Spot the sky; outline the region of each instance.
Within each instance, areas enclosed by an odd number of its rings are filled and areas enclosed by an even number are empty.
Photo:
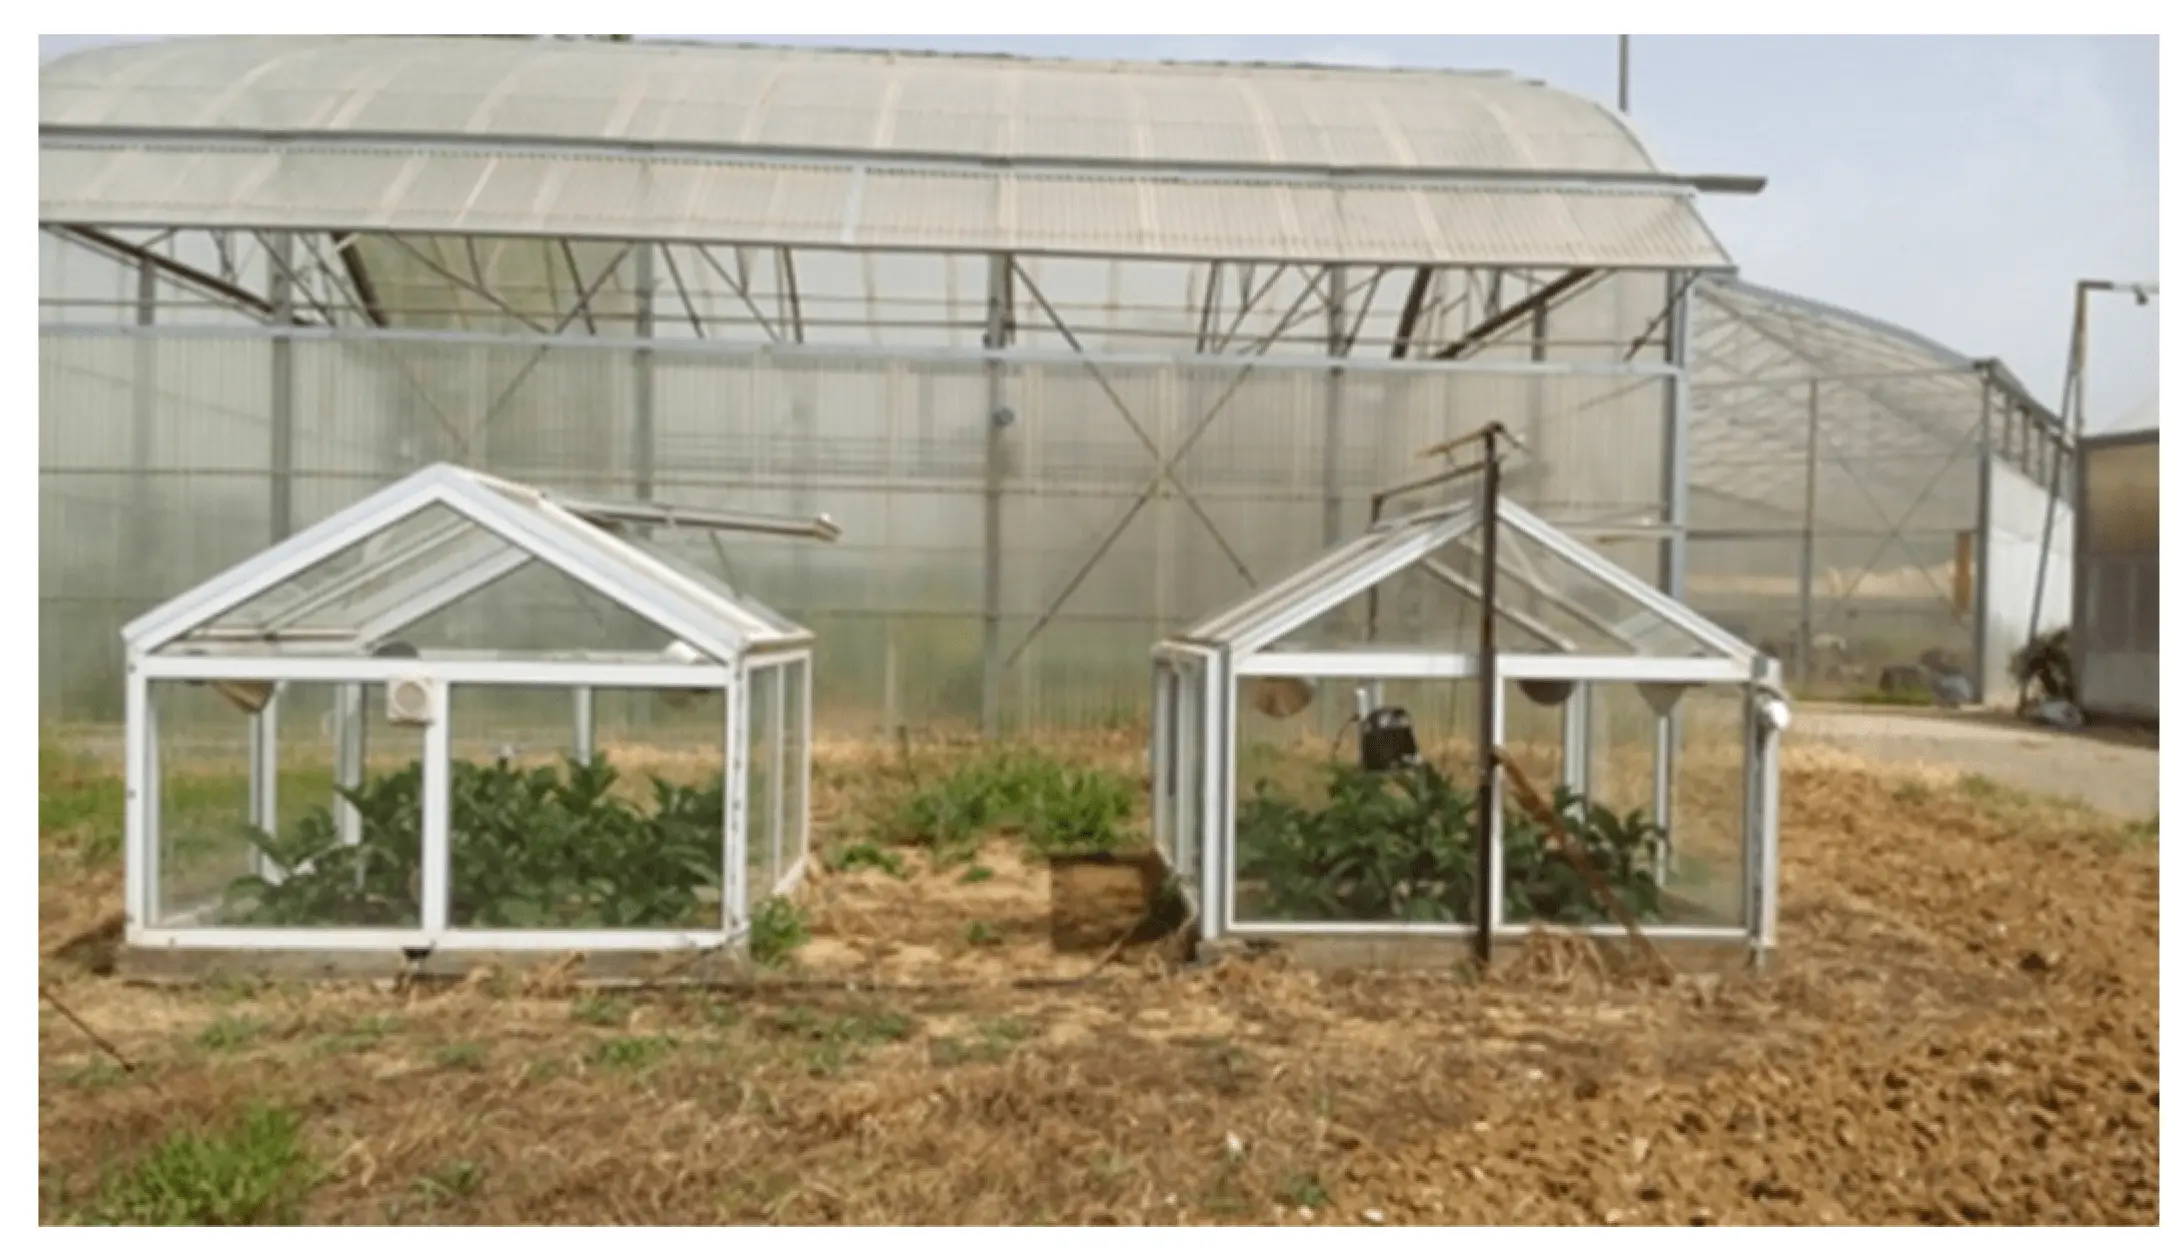
[[[1708,197],[1702,209],[1747,279],[1896,323],[1970,357],[1998,356],[2046,403],[2057,408],[2065,372],[2074,287],[2079,278],[2155,283],[2158,276],[2158,41],[2156,37],[1639,36],[1631,42],[1631,119],[1662,165],[1677,172],[1758,174],[1771,180],[1759,197]],[[1508,70],[1611,104],[1618,86],[1614,36],[901,36],[764,37],[761,41],[1131,59],[1275,60]],[[2159,301],[2141,308],[2125,295],[2102,295],[2090,304],[2086,423],[2092,431],[2152,424],[2157,418]],[[41,35],[41,60],[111,37]]]

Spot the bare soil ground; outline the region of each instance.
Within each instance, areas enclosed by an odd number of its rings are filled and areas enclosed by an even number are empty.
[[[589,995],[554,973],[486,975],[454,988],[220,984],[161,991],[94,974],[52,952],[116,903],[119,867],[56,827],[44,830],[40,919],[46,984],[137,1066],[125,1074],[45,1002],[40,1017],[39,1173],[43,1222],[114,1216],[133,1176],[210,1172],[212,1151],[159,1150],[172,1132],[232,1133],[253,1105],[287,1114],[295,1139],[263,1125],[228,1153],[258,1151],[257,1184],[286,1190],[288,1216],[328,1223],[2156,1224],[2158,1217],[2157,833],[1932,769],[1886,769],[1848,754],[1803,745],[1785,761],[1783,960],[1766,978],[1685,977],[1668,989],[1613,976],[1581,946],[1547,944],[1484,977],[1308,972],[1268,955],[1190,971],[1146,954],[1109,967],[1048,951],[1045,871],[998,842],[974,865],[815,875],[806,890],[815,935],[795,969],[743,989]],[[839,827],[873,766],[868,751],[823,751],[814,797],[821,824]]]
[[[2158,804],[2158,742],[2156,733],[2127,729],[2090,729],[2074,733],[2032,725],[2001,715],[1947,713],[1928,709],[1888,709],[1804,704],[1792,733],[1879,759],[1918,762],[1982,776],[2006,786],[2086,803],[2124,818],[2145,819],[2156,815]]]

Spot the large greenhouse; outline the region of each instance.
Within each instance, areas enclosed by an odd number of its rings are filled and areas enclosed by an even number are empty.
[[[1758,178],[1666,172],[1618,113],[1508,74],[1263,65],[1103,63],[753,47],[460,38],[197,38],[92,50],[43,67],[40,121],[41,711],[50,721],[121,721],[124,622],[428,465],[445,462],[586,498],[833,518],[841,541],[692,549],[720,577],[806,626],[816,639],[812,719],[829,732],[908,724],[1005,730],[1144,721],[1149,647],[1367,529],[1372,492],[1429,467],[1428,450],[1496,420],[1522,444],[1506,475],[1510,499],[1777,656],[1803,685],[1872,683],[1884,666],[1944,651],[1992,687],[2028,598],[2048,482],[2067,480],[2058,425],[2005,370],[1843,311],[1744,284],[1699,210],[1702,195],[1759,192]],[[548,591],[451,627],[473,646],[539,647],[586,609]],[[2045,601],[2067,603],[2066,508]]]

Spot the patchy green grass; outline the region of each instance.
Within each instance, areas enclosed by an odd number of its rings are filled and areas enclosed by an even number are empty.
[[[892,1012],[855,1012],[830,1016],[804,1007],[792,1007],[768,1017],[761,1026],[800,1052],[809,1071],[814,1075],[833,1076],[853,1065],[866,1050],[907,1038],[914,1030],[914,1021],[907,1016]]]
[[[2157,817],[2146,820],[2122,820],[2091,805],[2078,796],[2040,794],[2018,789],[1984,775],[1966,774],[1955,783],[1955,792],[1989,818],[2017,831],[2061,832],[2104,839],[2125,850],[2157,845]]]
[[[655,1064],[678,1045],[676,1038],[666,1035],[633,1035],[607,1038],[598,1042],[591,1048],[590,1059],[594,1065],[610,1069],[641,1070]]]
[[[631,1004],[626,998],[609,995],[592,993],[577,997],[571,1004],[571,1017],[578,1022],[595,1027],[619,1027],[627,1021],[631,1013]]]
[[[435,1063],[443,1068],[473,1071],[483,1070],[487,1064],[487,1051],[484,1045],[474,1042],[454,1042],[436,1047],[432,1056]]]
[[[212,1051],[232,1051],[245,1047],[263,1031],[266,1025],[261,1021],[239,1016],[222,1016],[202,1030],[196,1037],[196,1043],[200,1048]]]
[[[991,868],[981,864],[974,864],[964,871],[960,878],[960,882],[964,884],[976,884],[993,879],[994,873]]]
[[[319,1040],[319,1048],[324,1052],[334,1054],[360,1052],[375,1048],[386,1038],[400,1030],[401,1024],[398,1018],[386,1015],[365,1015],[350,1021],[338,1032]]]
[[[301,1205],[320,1175],[304,1146],[301,1119],[292,1112],[261,1106],[247,1109],[237,1122],[216,1130],[194,1125],[178,1128],[133,1165],[107,1174],[94,1196],[71,1221],[91,1225],[173,1226],[243,1226],[290,1225],[297,1222]]]
[[[825,861],[829,870],[838,873],[846,873],[864,870],[876,870],[895,879],[904,879],[907,875],[907,866],[899,854],[867,841],[859,841],[841,847],[829,853]]]
[[[1002,1061],[1023,1042],[1036,1034],[1035,1025],[1011,1015],[979,1020],[972,1029],[963,1034],[934,1038],[930,1048],[931,1061],[937,1066],[955,1066]]]
[[[446,1163],[415,1179],[406,1192],[389,1203],[388,1214],[390,1219],[401,1219],[411,1215],[425,1214],[457,1203],[475,1194],[482,1183],[484,1172],[482,1165],[471,1160],[457,1159]]]
[[[1002,938],[998,930],[988,921],[981,919],[976,919],[969,922],[965,930],[965,941],[970,945],[983,947],[1001,944]]]
[[[1330,1195],[1326,1182],[1316,1171],[1289,1174],[1278,1187],[1278,1201],[1291,1208],[1303,1210],[1314,1210],[1322,1208],[1330,1202]]]
[[[103,1055],[94,1055],[73,1070],[65,1077],[67,1083],[74,1087],[86,1090],[105,1089],[122,1083],[130,1078],[130,1073],[119,1065]]]
[[[1900,782],[1894,787],[1893,796],[1896,801],[1911,804],[1923,803],[1932,797],[1933,793],[1931,786],[1920,780],[1911,779]]]

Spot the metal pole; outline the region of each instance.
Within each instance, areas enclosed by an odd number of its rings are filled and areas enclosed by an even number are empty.
[[[294,325],[292,285],[287,275],[293,270],[293,235],[286,231],[273,232],[268,241],[274,250],[268,287],[276,330],[271,342],[269,489],[270,541],[277,543],[293,533],[293,483],[294,455],[292,342],[287,333]]]
[[[1626,115],[1630,109],[1629,85],[1630,81],[1630,36],[1622,35],[1618,37],[1618,55],[1619,69],[1617,102],[1619,111]]]
[[[157,370],[159,345],[150,332],[154,324],[157,299],[157,270],[149,258],[138,261],[136,324],[142,332],[135,343],[131,465],[135,477],[128,487],[136,523],[132,554],[148,584],[164,591],[169,571],[158,548],[161,532],[151,474],[154,465],[158,406]]]
[[[1002,603],[1002,528],[1003,492],[1006,470],[1006,365],[996,354],[987,355],[987,426],[984,545],[983,628],[983,667],[980,723],[985,737],[996,738],[1000,731],[1001,686],[1006,662],[1001,643]],[[1012,256],[997,253],[989,258],[987,323],[983,341],[987,353],[999,353],[1007,344],[1012,333]]]
[[[654,385],[654,354],[649,344],[655,333],[653,246],[640,243],[635,252],[636,317],[635,334],[640,344],[634,356],[634,447],[633,462],[636,498],[648,501],[654,497],[656,452]]]
[[[1475,956],[1481,968],[1490,963],[1492,954],[1495,857],[1492,830],[1497,768],[1496,736],[1499,697],[1496,647],[1498,506],[1500,485],[1498,423],[1494,421],[1482,430],[1483,448],[1481,521],[1480,614],[1478,637],[1479,704],[1478,751],[1478,787],[1475,810],[1477,872],[1475,910]]]
[[[1992,434],[1993,385],[1988,375],[1981,389],[1980,452],[1978,471],[1978,506],[1976,522],[1972,656],[1974,675],[1974,698],[1982,705],[1988,697],[1990,583],[1990,552],[1992,532],[1993,443]]]
[[[1661,583],[1667,595],[1681,602],[1686,600],[1690,498],[1690,388],[1686,355],[1691,335],[1691,298],[1682,273],[1666,273],[1666,295],[1670,302],[1664,324],[1664,359],[1673,371],[1668,378],[1663,426],[1662,503],[1668,530],[1665,549],[1661,552]],[[1674,853],[1674,767],[1679,737],[1679,710],[1678,706],[1657,720],[1654,737],[1653,802],[1655,819],[1664,830],[1661,871],[1672,865]]]
[[[1341,459],[1343,404],[1343,372],[1338,362],[1330,367],[1327,386],[1322,459],[1322,544],[1330,548],[1341,539]],[[1336,360],[1345,354],[1345,320],[1344,293],[1346,270],[1343,265],[1329,266],[1326,276],[1328,285],[1326,338],[1328,354]]]
[[[1808,686],[1812,678],[1811,659],[1814,643],[1813,616],[1813,583],[1815,576],[1815,527],[1818,484],[1818,451],[1821,407],[1819,382],[1814,379],[1808,385],[1808,403],[1803,529],[1801,541],[1800,567],[1797,671],[1799,684]]]
[[[2087,324],[2088,294],[2094,289],[2110,289],[2112,284],[2079,281],[2076,286],[2069,353],[2063,391],[2061,421],[2072,446],[2080,430],[2082,416],[2080,399]],[[2039,557],[2025,641],[2026,648],[2036,641],[2042,609],[2053,533],[2062,486],[2062,456],[2054,453],[2052,468],[2048,475],[2048,499],[2042,529]],[[2018,709],[2028,701],[2028,677],[2018,682]]]

